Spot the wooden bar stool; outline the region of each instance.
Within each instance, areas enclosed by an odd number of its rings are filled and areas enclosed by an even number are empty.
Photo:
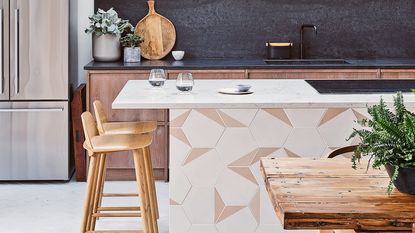
[[[142,217],[144,231],[123,231],[133,233],[158,233],[157,220],[153,216],[151,205],[152,199],[148,192],[148,176],[144,160],[148,153],[146,149],[152,142],[151,136],[147,134],[137,135],[127,135],[123,134],[115,135],[105,135],[99,136],[96,124],[91,113],[86,112],[81,115],[85,136],[85,140],[84,147],[88,152],[90,159],[90,163],[89,167],[86,193],[84,207],[83,219],[81,225],[81,233],[96,233],[101,232],[114,233],[121,232],[116,230],[112,231],[95,231],[95,224],[98,217]],[[132,151],[134,160],[135,171],[139,194],[139,206],[129,207],[99,207],[99,199],[102,188],[103,173],[106,168],[101,165],[104,163],[103,159],[106,153],[120,152],[123,151]],[[122,211],[124,212],[108,213],[102,211]]]
[[[107,115],[102,104],[99,100],[93,102],[95,117],[96,115],[97,127],[100,135],[125,134],[140,134],[153,133],[157,128],[157,122],[153,121],[127,122],[108,122]],[[150,195],[152,206],[152,212],[158,220],[159,214],[157,196],[154,179],[154,175],[150,151],[149,146],[144,149],[147,151],[145,158],[144,157],[146,173],[149,174],[148,179],[149,189],[148,191]],[[129,196],[135,196],[136,194],[105,193],[104,194],[102,190],[102,196],[100,196],[99,205],[100,206],[102,201],[102,197],[106,197]],[[102,167],[103,165],[105,167],[105,162],[106,160],[104,155]],[[105,169],[104,170],[104,179],[105,177]],[[103,188],[103,184],[100,186]]]

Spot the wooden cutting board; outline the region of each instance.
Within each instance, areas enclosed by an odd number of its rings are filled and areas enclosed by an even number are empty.
[[[161,59],[168,55],[172,49],[175,43],[176,39],[176,33],[175,28],[172,22],[160,14],[156,13],[154,5],[155,5],[154,0],[149,0],[148,2],[149,10],[148,14],[141,20],[140,20],[136,26],[135,32],[140,35],[144,37],[144,41],[141,45],[141,54],[144,58],[152,60],[156,60]]]

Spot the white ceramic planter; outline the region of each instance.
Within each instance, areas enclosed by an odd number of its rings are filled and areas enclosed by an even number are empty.
[[[120,36],[108,34],[99,36],[93,34],[93,57],[95,61],[106,62],[108,62],[120,60],[121,56]]]
[[[124,62],[127,63],[137,63],[141,61],[141,49],[138,47],[125,47],[124,50]]]

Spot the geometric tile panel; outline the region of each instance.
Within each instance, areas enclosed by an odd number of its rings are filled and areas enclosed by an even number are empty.
[[[366,108],[354,108],[282,109],[278,109],[190,109],[170,110],[170,232],[189,233],[232,233],[236,232],[253,233],[284,232],[281,225],[276,217],[263,183],[259,168],[259,160],[263,157],[304,157],[319,158],[340,147],[356,143],[357,139],[346,141],[353,129],[362,127],[356,122],[369,117]]]

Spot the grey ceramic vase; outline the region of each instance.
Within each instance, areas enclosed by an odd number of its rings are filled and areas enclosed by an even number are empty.
[[[413,195],[415,195],[415,168],[409,167],[399,167],[399,173],[397,178],[394,182],[395,187],[401,192]],[[389,165],[385,165],[385,167],[390,177],[392,177],[394,173],[395,169],[394,166]]]
[[[141,58],[141,49],[138,47],[125,47],[124,50],[124,62],[129,63],[136,63],[140,62]]]
[[[120,60],[121,56],[120,36],[118,35],[107,34],[99,36],[93,34],[93,57],[95,61],[105,62],[109,62],[116,61]]]

